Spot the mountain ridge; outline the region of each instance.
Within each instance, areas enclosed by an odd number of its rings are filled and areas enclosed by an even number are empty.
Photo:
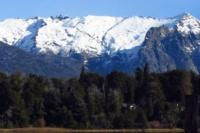
[[[47,37],[49,32],[49,31],[46,33],[41,31],[40,32],[40,28],[42,31],[44,27],[46,31],[50,29],[50,30],[54,31],[49,34],[54,37],[53,34],[56,34],[59,30],[59,32],[63,32],[63,30],[59,29],[61,25],[61,28],[70,32],[74,32],[74,31],[72,30],[76,30],[75,32],[77,32],[83,31],[94,38],[99,42],[101,42],[101,39],[104,35],[104,38],[108,40],[107,41],[103,43],[107,43],[108,44],[111,39],[109,38],[105,38],[105,34],[106,34],[112,29],[123,22],[126,20],[130,20],[128,21],[135,20],[140,22],[138,23],[142,22],[145,24],[151,23],[146,28],[145,26],[143,30],[147,31],[149,27],[160,25],[162,25],[158,22],[163,20],[164,21],[160,23],[166,23],[167,19],[158,19],[143,17],[139,17],[135,16],[123,18],[121,17],[111,17],[105,16],[107,17],[97,16],[85,16],[87,17],[80,18],[76,18],[72,19],[68,18],[63,20],[64,19],[46,18],[42,18],[38,17],[25,20],[21,19],[16,19],[16,22],[13,24],[17,24],[17,21],[23,21],[27,24],[25,25],[32,24],[32,26],[37,28],[34,30],[39,30],[38,36],[41,33],[41,37],[45,37],[43,36],[42,35],[45,33]],[[18,42],[12,40],[7,42],[0,38],[4,43],[7,43],[11,45],[21,45],[19,44],[15,44]],[[25,31],[24,36],[31,33],[27,33],[27,30],[30,29],[28,26],[26,30],[24,24],[23,26],[23,22],[22,25],[24,29],[20,28],[19,30],[21,31]],[[65,44],[63,43],[65,42],[58,42],[63,48],[64,49]],[[43,26],[37,26],[37,23],[41,23],[41,21],[44,23]],[[42,47],[38,44],[37,48],[44,49],[44,47]],[[97,36],[96,38],[94,32],[99,32]],[[17,27],[21,24],[19,24],[12,27],[10,28]],[[61,38],[60,40],[66,40],[66,38]],[[118,48],[112,47],[118,50],[119,48],[120,50],[120,45]],[[58,53],[55,49],[54,53],[56,54]],[[93,27],[94,28],[87,27],[88,25]],[[130,22],[125,21],[129,24],[131,26]],[[158,24],[151,24],[152,22],[153,23],[155,22]],[[37,41],[41,41],[39,37]],[[20,38],[17,41],[21,40],[22,37]],[[126,47],[130,49],[131,46]],[[103,27],[101,24],[98,23],[103,23]],[[101,25],[101,27],[100,28],[97,26]],[[17,29],[13,30],[18,32]],[[14,21],[14,18],[10,20]],[[127,32],[123,33],[127,35]],[[67,38],[68,40],[70,41],[70,38]],[[51,43],[56,40],[51,40],[52,41]],[[145,23],[145,21],[150,21],[148,22]],[[69,43],[68,41],[64,43]],[[101,48],[100,47],[98,50],[100,49],[101,52]],[[8,27],[9,30],[9,26],[5,26]],[[72,28],[76,27],[76,29]],[[97,37],[99,37],[99,41],[98,39]],[[79,51],[77,50],[77,52],[81,52]],[[65,31],[64,33],[61,34],[65,34]],[[87,44],[86,46],[83,47],[87,47]],[[135,24],[132,22],[131,22],[131,23]],[[89,41],[91,41],[90,38]],[[118,30],[120,29],[115,29]],[[76,37],[78,36],[77,34]],[[37,40],[37,35],[36,38]],[[67,36],[62,36],[65,37]]]
[[[7,19],[0,22],[0,41],[9,45],[18,47],[33,55],[39,56],[44,54],[51,57],[56,56],[60,63],[59,66],[70,66],[70,63],[62,64],[63,58],[67,58],[69,60],[75,60],[79,64],[86,65],[89,71],[96,72],[103,74],[108,73],[114,69],[125,71],[129,73],[137,66],[143,66],[145,62],[151,63],[146,56],[151,56],[144,50],[149,38],[155,38],[154,41],[161,43],[160,46],[168,48],[168,46],[173,47],[170,41],[162,41],[167,36],[169,40],[173,37],[179,40],[175,46],[182,45],[178,48],[189,58],[193,58],[192,62],[197,62],[193,60],[196,57],[195,54],[200,44],[199,33],[200,35],[200,21],[188,13],[184,13],[174,17],[163,19],[148,17],[140,17],[136,16],[126,17],[92,16],[88,16],[80,18],[70,18],[66,16],[61,16],[45,18],[37,17],[26,19]],[[156,54],[160,49],[163,61],[165,56],[173,65],[169,67],[162,67],[160,65],[156,65],[156,67],[161,67],[154,69],[152,65],[149,69],[153,71],[156,70],[165,71],[169,69],[176,68],[179,66],[174,58],[170,52],[171,49],[167,52],[160,48],[151,42],[148,45],[156,46],[156,51],[149,50],[148,52]],[[164,32],[157,32],[151,27],[165,27],[169,30],[166,34],[162,28],[158,29]],[[196,72],[200,71],[195,64],[199,63],[190,63],[194,65],[190,67]],[[151,30],[153,34],[149,37],[148,35]],[[154,60],[160,60],[156,58],[161,56],[156,56]],[[54,59],[53,63],[58,63]],[[158,37],[154,37],[155,33]],[[58,59],[57,56],[61,58],[62,59]],[[144,59],[139,57],[146,57]],[[80,66],[76,68],[81,68]]]

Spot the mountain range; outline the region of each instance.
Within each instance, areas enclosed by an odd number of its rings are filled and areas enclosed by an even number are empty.
[[[187,69],[199,73],[200,71],[200,62],[198,61],[200,58],[200,21],[188,13],[184,13],[173,17],[161,19],[150,17],[135,16],[129,17],[90,16],[71,18],[67,16],[60,16],[45,18],[37,17],[26,19],[7,19],[0,22],[0,70],[9,74],[19,70],[25,73],[33,73],[50,77],[57,77],[61,78],[78,77],[80,73],[81,67],[84,64],[89,72],[96,72],[105,75],[114,70],[122,71],[133,74],[135,68],[139,66],[142,67],[147,63],[151,72],[162,72],[174,69]]]

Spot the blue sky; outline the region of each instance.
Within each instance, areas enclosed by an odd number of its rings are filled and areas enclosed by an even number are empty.
[[[146,17],[150,16],[160,18],[172,17],[182,13],[187,12],[200,20],[200,0],[2,0],[0,3],[1,4],[0,13],[0,20],[8,18],[28,18],[37,16],[46,17],[55,16],[60,14],[64,15],[68,15],[70,17],[80,17],[88,15],[109,16],[119,16],[123,17],[136,16],[146,16]]]

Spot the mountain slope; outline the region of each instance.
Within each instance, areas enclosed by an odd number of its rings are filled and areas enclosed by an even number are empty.
[[[13,46],[10,46],[4,43],[0,42],[0,71],[6,72],[8,74],[14,73],[16,71],[21,71],[28,74],[29,73],[33,73],[39,75],[43,75],[48,77],[67,78],[74,76],[78,76],[79,72],[74,71],[72,68],[68,67],[69,68],[64,68],[58,65],[57,65],[51,61],[48,61],[40,56],[39,57],[26,52],[25,51]]]

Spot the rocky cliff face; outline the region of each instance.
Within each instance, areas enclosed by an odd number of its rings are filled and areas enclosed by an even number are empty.
[[[158,72],[170,70],[176,68],[176,64],[174,60],[165,50],[166,50],[164,46],[163,42],[165,39],[170,33],[169,29],[166,27],[160,27],[156,28],[152,28],[148,31],[144,42],[142,46],[142,47],[138,53],[138,56],[134,63],[134,66],[144,66],[146,62],[149,66],[149,70],[152,71]]]
[[[159,27],[155,28],[152,28],[148,31],[144,42],[142,46],[143,46],[138,53],[138,57],[134,65],[137,66],[144,66],[145,62],[149,64],[150,71],[161,72],[173,69],[186,69],[194,71],[194,72],[199,73],[200,67],[198,62],[199,58],[199,53],[198,49],[199,49],[200,34],[188,33],[190,34],[184,34],[178,31],[177,27],[174,27],[171,31],[166,27]]]

